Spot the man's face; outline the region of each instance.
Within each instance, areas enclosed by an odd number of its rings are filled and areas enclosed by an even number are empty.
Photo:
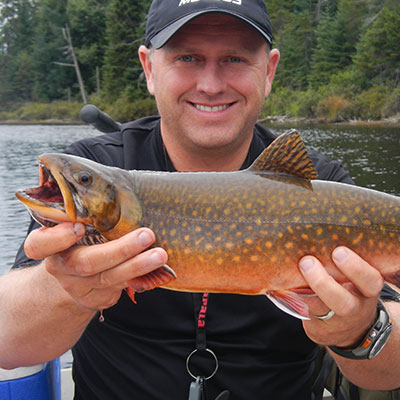
[[[150,93],[155,96],[161,118],[161,131],[165,141],[171,141],[192,151],[200,151],[212,148],[233,149],[250,142],[254,127],[265,98],[269,93],[279,55],[277,51],[271,52],[267,70],[267,44],[260,34],[245,23],[235,18],[221,14],[208,14],[195,19],[175,34],[165,46],[158,50],[154,50],[150,62],[145,60],[141,53],[141,60],[144,65]]]

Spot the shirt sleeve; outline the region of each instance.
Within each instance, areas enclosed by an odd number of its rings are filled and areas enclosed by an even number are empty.
[[[327,157],[326,156],[314,151],[309,151],[310,156],[316,169],[318,173],[318,179],[323,180],[332,181],[350,184],[354,184],[354,183],[348,171],[344,169],[344,168],[340,162],[332,160]]]

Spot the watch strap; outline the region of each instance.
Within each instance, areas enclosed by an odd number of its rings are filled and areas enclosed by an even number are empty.
[[[333,352],[345,358],[360,360],[371,359],[377,356],[384,347],[390,336],[392,329],[392,325],[388,314],[382,302],[378,299],[377,308],[377,319],[364,337],[359,345],[352,349],[333,346],[328,346]]]

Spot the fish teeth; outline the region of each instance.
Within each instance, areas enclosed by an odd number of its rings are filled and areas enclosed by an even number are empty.
[[[198,104],[194,104],[195,108],[201,111],[212,112],[216,112],[221,111],[226,109],[231,105],[227,104],[229,105],[211,106],[207,106]]]

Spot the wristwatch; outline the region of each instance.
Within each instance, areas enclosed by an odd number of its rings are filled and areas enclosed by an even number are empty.
[[[377,306],[377,319],[369,330],[367,334],[356,348],[351,349],[334,346],[328,346],[333,352],[343,357],[351,359],[359,360],[372,359],[379,354],[386,344],[390,336],[392,329],[392,324],[385,308],[381,301],[379,299]]]

